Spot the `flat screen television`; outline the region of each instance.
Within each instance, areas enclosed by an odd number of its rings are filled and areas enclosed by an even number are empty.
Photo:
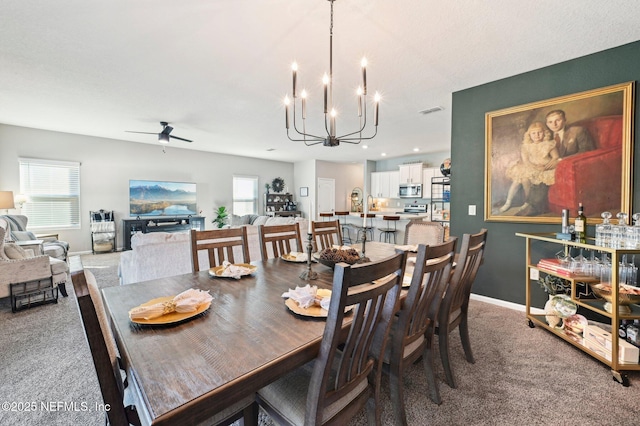
[[[138,180],[129,180],[130,209],[130,216],[177,216],[196,215],[197,211],[196,196],[196,183],[190,183]]]

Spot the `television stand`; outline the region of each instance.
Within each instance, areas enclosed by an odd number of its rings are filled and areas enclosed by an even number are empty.
[[[137,232],[147,233],[152,232],[183,232],[191,229],[204,230],[204,217],[200,216],[192,216],[173,216],[149,217],[139,216],[135,218],[122,219],[123,241],[123,250],[131,250],[131,236]]]

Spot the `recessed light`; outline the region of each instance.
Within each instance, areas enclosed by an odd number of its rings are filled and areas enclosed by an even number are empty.
[[[368,145],[362,145],[362,149],[368,149]]]
[[[381,156],[383,156],[383,157],[387,155],[387,154],[383,152],[382,154],[381,152]]]
[[[418,148],[414,148],[413,151],[415,152],[419,152],[420,149]]]

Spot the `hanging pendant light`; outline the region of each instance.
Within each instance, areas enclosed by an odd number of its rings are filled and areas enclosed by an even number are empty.
[[[333,48],[333,4],[336,0],[328,0],[331,4],[329,48],[329,73],[323,75],[324,126],[325,134],[321,135],[310,134],[306,130],[306,109],[307,93],[304,89],[298,96],[297,89],[297,81],[298,65],[294,62],[292,66],[292,99],[287,95],[284,100],[285,108],[285,122],[288,139],[297,142],[303,142],[308,146],[315,145],[321,143],[325,146],[334,147],[341,143],[359,144],[362,140],[370,140],[376,136],[378,123],[380,95],[376,92],[374,99],[374,106],[373,123],[375,128],[373,135],[366,137],[361,136],[367,125],[366,105],[367,97],[366,68],[367,64],[366,57],[361,60],[362,80],[361,85],[356,92],[357,98],[357,113],[360,123],[359,128],[352,132],[337,136],[336,129],[336,120],[338,113],[333,104]],[[291,120],[293,122],[294,138],[289,133]],[[302,119],[302,129],[298,128],[297,115]],[[300,114],[296,114],[296,106],[299,102],[300,106]],[[292,118],[290,114],[290,108],[292,108]]]

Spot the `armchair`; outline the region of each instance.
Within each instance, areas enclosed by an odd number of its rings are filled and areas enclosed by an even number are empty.
[[[5,219],[8,224],[8,233],[12,239],[17,241],[34,240],[38,239],[33,233],[27,230],[27,224],[28,218],[23,215],[4,215],[0,217],[1,218]],[[60,241],[55,238],[48,237],[50,238],[43,238],[43,250],[45,254],[53,258],[65,261],[66,260],[69,247],[68,243],[64,241]]]
[[[576,209],[579,202],[585,202],[586,216],[594,216],[603,211],[618,211],[620,204],[621,189],[622,133],[622,115],[598,117],[581,121],[574,124],[587,128],[597,146],[595,150],[580,153],[563,158],[557,165],[555,175],[555,183],[549,187],[548,196],[549,211],[559,215],[565,208]]]
[[[5,253],[5,238],[7,225],[5,220],[0,219],[0,298],[10,296],[10,284],[19,283],[25,283],[47,279],[51,279],[53,286],[58,286],[61,293],[65,296],[67,295],[65,285],[67,278],[68,267],[66,262],[45,255],[35,256],[30,256],[18,259],[10,259]]]

